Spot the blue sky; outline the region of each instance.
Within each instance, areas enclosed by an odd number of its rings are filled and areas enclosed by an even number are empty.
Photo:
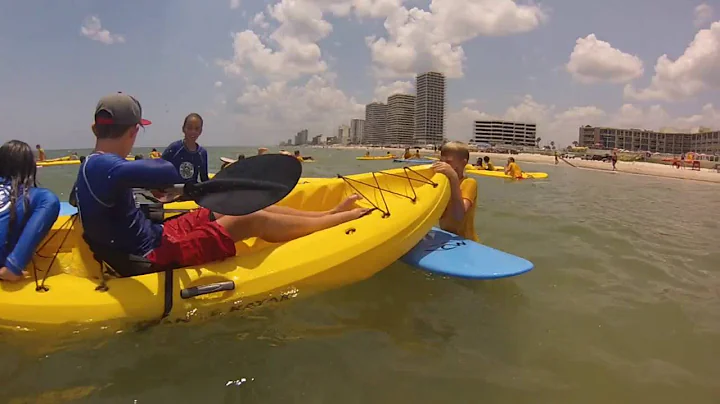
[[[584,124],[696,130],[701,126],[720,127],[720,1],[634,0],[548,0],[534,3],[506,0],[443,0],[425,1],[377,0],[248,0],[66,1],[0,1],[0,118],[3,122],[2,141],[17,138],[49,148],[93,147],[90,125],[96,99],[109,92],[123,91],[137,96],[153,125],[143,134],[138,145],[163,147],[181,136],[180,127],[185,114],[197,111],[207,121],[201,143],[208,145],[273,145],[306,127],[313,133],[331,134],[352,117],[364,118],[363,105],[376,99],[382,101],[394,91],[413,92],[413,74],[430,68],[448,73],[448,138],[468,141],[472,120],[489,116],[538,122],[541,138],[567,144],[577,138],[577,126]]]

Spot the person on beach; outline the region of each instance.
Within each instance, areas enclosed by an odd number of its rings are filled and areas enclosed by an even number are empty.
[[[44,150],[39,143],[38,145],[37,143],[36,147],[38,155],[37,156],[37,161],[45,161],[46,159],[46,154]]]
[[[475,209],[477,200],[477,183],[475,179],[464,176],[464,171],[469,159],[469,150],[466,144],[459,142],[449,142],[442,145],[440,159],[431,166],[435,172],[444,174],[449,180],[450,184],[451,196],[447,206],[440,220],[440,227],[444,230],[454,233],[469,240],[480,242],[479,238],[474,228]]]
[[[413,156],[412,155],[409,148],[405,148],[404,154],[403,155],[403,159],[409,159]]]
[[[510,176],[515,179],[522,179],[522,171],[515,161],[514,157],[510,157],[509,156],[507,165],[505,168],[504,172],[505,174]]]
[[[131,162],[124,158],[132,149],[141,128],[149,126],[151,122],[142,118],[142,105],[134,98],[121,92],[102,97],[96,106],[92,128],[96,141],[94,150],[80,167],[75,187],[80,217],[84,230],[83,237],[99,260],[104,261],[123,277],[162,271],[223,260],[236,255],[235,243],[254,236],[272,243],[285,242],[359,218],[368,213],[369,209],[357,208],[353,205],[360,197],[353,194],[329,211],[303,211],[275,205],[243,216],[220,215],[205,208],[199,208],[167,220],[160,224],[151,221],[134,202],[132,188],[159,188],[185,181],[174,164],[164,159],[147,159]]]
[[[185,117],[182,128],[184,135],[184,139],[173,142],[168,146],[162,154],[162,158],[170,162],[174,165],[185,182],[192,182],[196,183],[200,181],[205,182],[209,180],[208,171],[208,160],[207,151],[197,143],[197,140],[202,133],[203,127],[203,119],[198,113],[191,113]]]
[[[611,158],[612,166],[612,170],[615,171],[616,171],[616,166],[618,159],[617,150],[613,150],[612,156]]]
[[[161,158],[161,153],[156,150],[158,149],[154,148],[153,148],[151,152],[149,154],[149,158],[154,159]]]
[[[10,140],[0,147],[0,280],[12,282],[23,280],[26,274],[24,270],[30,262],[39,244],[46,236],[58,217],[60,209],[60,203],[58,197],[48,189],[37,187],[36,180],[36,166],[35,157],[30,146],[22,141]]]
[[[557,149],[556,151],[555,149],[554,154],[555,165],[558,165],[559,163],[559,159]]]

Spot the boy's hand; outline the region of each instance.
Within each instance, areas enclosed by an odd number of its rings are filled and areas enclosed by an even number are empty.
[[[438,161],[432,164],[432,168],[436,173],[440,173],[445,175],[451,181],[458,181],[458,176],[454,169],[448,164],[444,162]]]

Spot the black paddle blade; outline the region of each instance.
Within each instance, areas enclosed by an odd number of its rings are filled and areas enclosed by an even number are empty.
[[[287,196],[292,190],[300,179],[302,172],[302,165],[295,157],[279,154],[265,154],[240,160],[228,166],[217,174],[209,181],[193,185],[185,188],[185,194],[195,200],[197,204],[214,212],[226,215],[238,216],[249,214],[275,204]]]

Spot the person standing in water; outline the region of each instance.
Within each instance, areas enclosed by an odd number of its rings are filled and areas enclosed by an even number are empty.
[[[58,197],[48,189],[37,187],[35,157],[30,146],[21,141],[11,140],[0,147],[0,281],[16,282],[24,279],[24,270],[30,262],[39,244],[46,236],[58,217],[60,209],[60,203]]]
[[[208,160],[207,151],[197,143],[197,140],[202,133],[203,127],[203,119],[198,113],[190,113],[185,119],[182,128],[184,135],[184,139],[173,142],[165,149],[162,155],[163,159],[169,161],[174,165],[185,182],[205,182],[209,180],[208,169]]]
[[[44,150],[39,143],[38,145],[37,143],[36,148],[38,153],[37,160],[38,161],[45,161],[46,159],[46,155]]]
[[[477,199],[477,180],[465,176],[464,172],[469,159],[469,150],[466,144],[459,142],[448,142],[441,147],[440,161],[433,163],[432,167],[435,172],[443,174],[449,179],[451,194],[448,204],[440,220],[441,229],[454,233],[469,240],[481,242],[474,228],[475,211]]]

